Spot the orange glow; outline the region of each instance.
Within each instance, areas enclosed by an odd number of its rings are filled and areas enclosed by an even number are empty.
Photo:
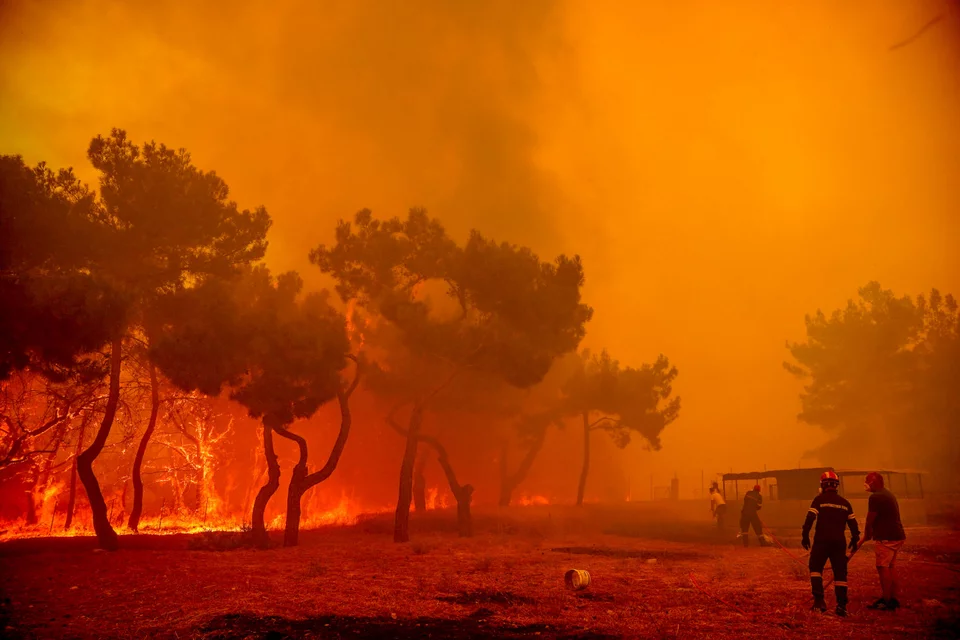
[[[728,471],[834,463],[803,457],[830,437],[821,429],[798,423],[800,382],[782,370],[786,341],[803,339],[803,314],[840,307],[870,279],[911,296],[935,287],[960,295],[960,216],[957,212],[957,160],[960,156],[960,10],[953,0],[872,3],[697,0],[693,2],[485,2],[482,21],[463,2],[430,2],[428,11],[405,2],[271,3],[121,3],[87,0],[65,3],[13,0],[0,7],[0,153],[22,153],[27,162],[73,167],[86,181],[96,179],[84,154],[91,137],[122,126],[135,141],[152,139],[189,150],[198,166],[221,174],[242,207],[264,204],[274,219],[266,262],[276,272],[297,268],[311,289],[332,286],[306,258],[310,248],[332,242],[335,222],[365,206],[385,217],[422,204],[460,240],[474,227],[492,238],[529,246],[545,259],[562,252],[581,255],[586,270],[585,300],[596,309],[583,346],[608,349],[625,365],[638,365],[664,352],[681,371],[674,391],[684,402],[679,420],[664,432],[659,453],[635,443],[621,451],[597,434],[587,500],[646,500],[674,476],[684,499],[703,496],[701,478]],[[150,517],[155,519],[165,495],[192,496],[200,477],[200,517],[239,527],[256,463],[254,431],[239,411],[233,437],[196,446],[172,437],[162,441],[186,461],[184,469],[151,476]],[[324,496],[351,496],[318,512],[347,520],[395,500],[401,441],[382,424],[387,409],[360,388],[351,440]],[[580,462],[580,435],[554,428],[514,501],[572,501]],[[476,485],[476,504],[496,503],[497,470],[472,459],[491,439],[451,429],[447,445],[464,481]],[[311,436],[311,460],[323,458],[338,424],[335,407],[299,429]],[[65,508],[61,493],[36,497],[40,529]],[[346,310],[351,343],[367,348],[366,328],[350,305]],[[430,489],[428,509],[453,507],[449,493]],[[937,14],[944,17],[913,43],[891,50]],[[271,519],[282,510],[284,486],[269,506]],[[287,478],[293,454],[280,442]],[[435,467],[428,482],[443,484]]]

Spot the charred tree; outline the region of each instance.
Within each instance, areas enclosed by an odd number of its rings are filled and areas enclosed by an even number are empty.
[[[414,510],[418,513],[422,513],[426,511],[426,485],[424,472],[426,464],[426,455],[420,454],[415,466],[412,486]]]
[[[508,471],[508,445],[505,440],[501,456],[501,484],[498,504],[502,507],[509,506],[512,499],[512,494],[519,485],[528,475],[536,458],[542,449],[546,438],[546,429],[539,431],[530,444],[516,472],[511,475]]]
[[[470,508],[474,489],[471,484],[459,485],[445,448],[437,439],[431,436],[421,435],[419,439],[432,447],[437,451],[439,463],[445,474],[452,492],[457,502],[458,530],[460,537],[472,537],[472,518]]]
[[[583,463],[577,491],[577,506],[582,506],[591,462],[591,430],[605,430],[617,448],[624,449],[635,435],[646,440],[650,448],[656,450],[660,448],[660,433],[679,416],[680,397],[671,398],[673,381],[679,373],[662,354],[652,364],[644,364],[639,367],[623,367],[605,351],[595,355],[585,350],[581,355],[581,365],[564,386],[564,414],[571,416],[581,415],[583,426]],[[600,415],[594,422],[590,422],[592,415]]]
[[[130,531],[137,532],[142,512],[143,498],[143,484],[141,472],[142,465],[148,444],[156,427],[160,404],[159,389],[159,383],[155,364],[149,363],[149,371],[151,390],[151,411],[146,429],[140,441],[133,465],[132,478],[134,492],[132,509],[128,521],[128,527]]]
[[[279,488],[281,472],[279,461],[274,449],[274,444],[272,434],[274,428],[264,421],[263,428],[263,437],[264,455],[267,465],[267,472],[268,478],[267,482],[259,491],[254,501],[252,516],[252,532],[254,543],[261,548],[267,548],[269,544],[269,536],[266,529],[265,518],[265,510],[270,499]]]
[[[302,497],[306,491],[328,479],[336,469],[348,439],[352,422],[352,418],[349,406],[349,399],[359,382],[360,370],[358,363],[355,377],[349,388],[340,391],[337,395],[341,416],[341,422],[338,436],[324,466],[314,473],[308,473],[308,455],[307,442],[304,438],[285,429],[277,429],[278,434],[294,441],[298,445],[299,457],[298,462],[293,471],[288,491],[287,512],[284,539],[284,547],[297,546],[302,509]]]
[[[578,487],[576,506],[582,506],[584,498],[585,491],[590,464],[590,436],[591,426],[589,420],[589,412],[583,412],[583,462]]]
[[[412,411],[406,435],[406,440],[400,475],[398,501],[395,516],[394,542],[409,542],[409,526],[410,508],[413,491],[413,474],[418,448],[420,432],[422,425],[423,409],[422,404],[416,403]]]
[[[102,451],[109,435],[118,407],[120,391],[120,375],[123,339],[122,335],[116,335],[112,341],[111,347],[109,392],[102,422],[90,447],[77,456],[77,474],[87,494],[91,509],[93,524],[100,547],[106,550],[116,550],[118,546],[118,537],[109,522],[106,504],[92,467],[93,463]]]

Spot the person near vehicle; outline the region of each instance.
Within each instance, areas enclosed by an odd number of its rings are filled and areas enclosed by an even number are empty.
[[[865,488],[871,494],[868,501],[868,513],[865,527],[864,542],[873,539],[875,543],[876,564],[882,591],[882,597],[867,607],[872,609],[889,610],[897,609],[900,605],[897,599],[898,585],[895,569],[895,559],[905,540],[905,533],[901,522],[898,502],[894,494],[884,487],[883,476],[877,472],[872,472],[865,477]]]
[[[857,521],[851,504],[838,494],[839,478],[834,471],[826,471],[820,476],[821,493],[813,500],[806,517],[802,531],[802,545],[805,550],[810,550],[809,566],[812,591],[814,599],[813,610],[821,612],[826,611],[822,573],[828,559],[833,570],[836,601],[836,615],[846,617],[846,605],[848,601],[846,541],[845,528],[850,527],[851,536],[849,548],[856,551],[860,535]],[[812,549],[809,536],[814,520],[817,524]]]
[[[709,490],[711,498],[711,513],[716,520],[718,529],[725,529],[725,519],[727,507],[725,501],[716,484],[713,484]]]
[[[762,534],[762,525],[758,513],[762,506],[762,497],[760,484],[758,484],[745,494],[740,521],[740,535],[744,547],[748,546],[749,535],[748,531],[751,526],[757,536],[761,546],[769,546]]]

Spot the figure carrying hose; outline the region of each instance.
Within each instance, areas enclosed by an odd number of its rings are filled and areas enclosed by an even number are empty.
[[[822,572],[828,559],[835,577],[834,587],[837,605],[835,613],[839,616],[847,616],[846,605],[848,600],[847,585],[847,565],[845,528],[849,526],[851,533],[849,547],[853,552],[857,549],[860,536],[858,525],[851,505],[846,499],[838,495],[839,477],[832,471],[827,471],[820,476],[821,492],[813,501],[808,511],[802,530],[802,545],[805,550],[810,550],[809,567],[811,584],[814,601],[812,609],[821,612],[826,612]],[[812,550],[809,537],[811,527],[816,519],[817,524]]]
[[[738,537],[742,538],[743,547],[749,546],[749,528],[752,527],[762,547],[770,545],[762,535],[762,525],[758,513],[762,506],[762,495],[760,491],[760,485],[755,485],[752,490],[745,494],[740,520],[740,533]]]

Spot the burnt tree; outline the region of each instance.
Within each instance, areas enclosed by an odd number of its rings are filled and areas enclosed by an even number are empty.
[[[405,219],[376,220],[368,209],[357,213],[353,222],[339,221],[333,247],[321,245],[310,254],[311,261],[336,279],[336,290],[344,301],[354,300],[394,329],[403,355],[391,354],[387,357],[404,361],[403,371],[419,371],[418,376],[397,375],[397,367],[389,367],[393,379],[389,395],[403,395],[411,405],[401,466],[394,534],[395,542],[409,541],[409,515],[418,445],[422,434],[423,415],[437,397],[456,381],[460,387],[483,383],[484,378],[522,389],[541,381],[556,358],[577,348],[593,311],[579,299],[584,276],[579,257],[560,256],[552,263],[542,262],[530,249],[491,241],[474,230],[462,247],[449,237],[439,221],[429,218],[423,209],[411,209]]]
[[[344,317],[330,306],[326,292],[302,295],[303,282],[294,271],[274,278],[264,266],[250,269],[235,281],[212,280],[191,290],[172,293],[159,302],[157,316],[161,321],[151,341],[153,359],[176,386],[216,396],[226,386],[232,399],[245,406],[251,416],[261,421],[267,479],[254,500],[252,519],[253,537],[260,547],[269,543],[265,520],[266,506],[279,487],[281,470],[275,449],[274,434],[297,441],[301,454],[290,500],[287,520],[290,527],[299,527],[299,499],[303,492],[327,478],[335,470],[349,434],[350,422],[348,399],[358,383],[359,368],[352,384],[344,388],[340,373],[348,364],[350,345]],[[290,430],[295,420],[309,418],[334,397],[341,401],[341,432],[324,468],[313,474],[308,473],[306,440]],[[296,530],[287,529],[286,544],[296,544]]]
[[[284,541],[284,546],[296,546],[298,542],[302,497],[306,491],[328,479],[336,469],[346,444],[352,423],[352,418],[349,406],[349,399],[359,383],[360,375],[360,364],[357,360],[355,377],[348,387],[337,391],[337,398],[340,410],[340,429],[336,440],[323,467],[310,474],[308,470],[308,451],[306,438],[282,428],[275,429],[278,434],[297,443],[299,458],[292,472],[288,494]],[[347,356],[355,360],[354,356]]]
[[[585,351],[579,368],[564,386],[563,410],[567,415],[581,419],[583,438],[583,461],[578,483],[576,505],[581,506],[584,500],[591,459],[590,445],[592,431],[606,431],[620,449],[626,447],[634,435],[640,436],[655,450],[660,448],[660,433],[679,416],[680,397],[671,398],[673,381],[679,373],[662,354],[653,364],[644,364],[640,368],[622,367],[604,351],[597,356]]]
[[[149,363],[148,367],[150,382],[150,389],[151,405],[148,423],[139,443],[133,464],[132,479],[134,491],[132,508],[128,521],[128,527],[132,532],[137,532],[142,511],[143,499],[143,483],[141,473],[142,466],[147,447],[156,427],[160,406],[159,383],[156,368],[153,363]]]
[[[269,217],[265,210],[241,211],[228,197],[228,188],[216,174],[195,169],[187,152],[152,143],[139,146],[130,142],[123,131],[114,129],[109,137],[97,137],[89,145],[87,156],[99,174],[99,197],[78,182],[69,170],[54,174],[43,166],[27,171],[19,159],[0,158],[0,178],[3,182],[0,229],[0,298],[0,379],[30,363],[63,365],[73,363],[77,355],[95,353],[105,346],[109,349],[108,392],[101,421],[88,447],[76,457],[76,472],[88,496],[99,544],[104,549],[115,549],[118,543],[93,466],[109,440],[120,400],[124,344],[147,317],[152,301],[165,293],[216,276],[226,277],[265,254]],[[6,251],[7,239],[12,238],[11,251]]]

